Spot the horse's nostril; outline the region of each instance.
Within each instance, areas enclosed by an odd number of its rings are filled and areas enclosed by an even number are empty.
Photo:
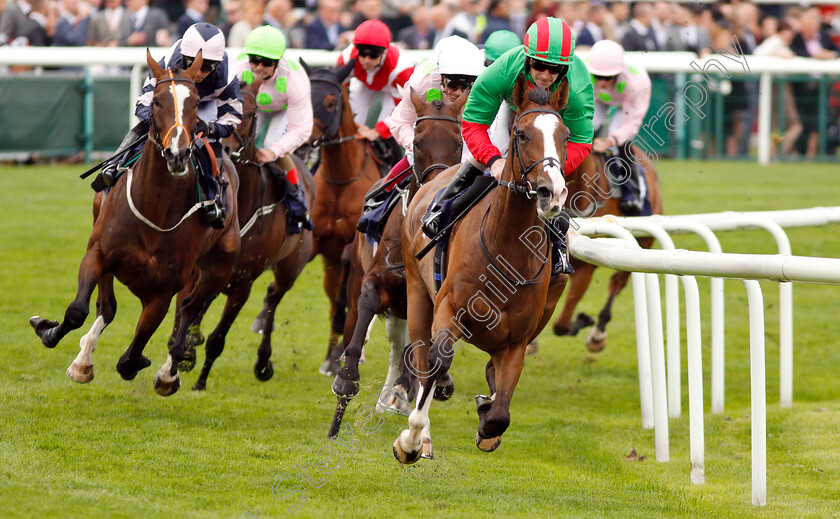
[[[539,198],[546,199],[551,198],[552,193],[551,190],[546,187],[539,187],[537,190],[537,195]]]

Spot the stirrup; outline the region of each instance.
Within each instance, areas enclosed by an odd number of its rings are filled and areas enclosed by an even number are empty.
[[[434,210],[426,217],[421,219],[421,230],[430,239],[435,237],[439,232],[439,219],[441,214],[441,210]]]

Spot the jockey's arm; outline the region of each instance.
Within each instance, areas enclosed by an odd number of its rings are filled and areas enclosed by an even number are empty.
[[[413,74],[405,86],[403,92],[403,97],[399,101],[390,116],[390,128],[391,134],[400,145],[409,152],[413,152],[414,128],[417,118],[416,109],[411,99],[409,88],[412,88],[418,96],[426,97],[427,93],[432,86],[433,80],[432,75],[427,75]]]
[[[394,79],[382,90],[382,96],[391,95],[395,106],[401,102],[404,96],[404,88],[413,71],[413,67],[404,67],[405,62],[402,58],[398,64],[404,68],[397,68],[393,74]],[[386,103],[383,103],[375,128],[379,134],[381,138],[385,139],[392,136],[392,129],[393,123],[391,117],[391,113],[393,109],[389,111]]]
[[[623,116],[621,126],[614,130],[610,131],[609,137],[611,141],[615,141],[615,146],[621,146],[628,142],[633,140],[640,130],[650,105],[651,91],[651,82],[646,72],[642,71],[639,75],[629,76],[620,108],[623,112]]]
[[[287,126],[282,138],[267,146],[277,157],[285,156],[293,152],[310,139],[313,126],[313,110],[311,102],[311,86],[305,72],[301,69],[291,71],[287,79],[288,105],[286,109]]]
[[[227,63],[225,60],[217,69],[214,74],[219,74],[219,88],[215,89],[216,92],[222,91],[216,96],[217,110],[217,120],[212,124],[216,127],[213,133],[214,138],[222,139],[232,135],[236,128],[240,123],[242,119],[243,104],[242,97],[239,87],[239,81],[235,74],[228,74],[227,69]]]

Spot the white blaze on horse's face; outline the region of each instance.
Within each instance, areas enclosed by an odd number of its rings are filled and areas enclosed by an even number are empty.
[[[566,200],[568,192],[561,168],[553,164],[545,164],[542,170],[546,175],[540,174],[537,181],[538,201],[538,211],[544,217],[550,219],[559,214]],[[555,133],[560,129],[560,119],[554,114],[539,114],[534,121],[534,126],[542,132],[544,144],[544,157],[551,157],[561,164],[555,140]],[[550,196],[540,196],[540,188],[550,189]]]
[[[172,82],[170,85],[170,91],[173,97],[174,106],[175,122],[172,134],[169,140],[169,150],[174,157],[182,157],[187,154],[190,139],[183,124],[184,118],[184,110],[185,102],[190,96],[190,90],[188,86]],[[185,163],[178,162],[184,167],[178,168],[174,172],[170,167],[170,172],[175,176],[182,176],[186,175],[188,169]],[[185,138],[186,146],[181,146],[181,138],[182,134]]]

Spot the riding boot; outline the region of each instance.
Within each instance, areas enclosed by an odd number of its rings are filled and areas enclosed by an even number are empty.
[[[228,183],[223,177],[221,170],[218,177],[214,176],[212,171],[201,171],[205,181],[198,184],[204,184],[206,190],[205,195],[208,200],[212,199],[213,203],[205,207],[202,212],[204,221],[209,225],[215,229],[221,229],[224,227],[227,210],[225,206],[225,193]],[[214,142],[206,152],[215,154],[217,164],[222,164],[221,148],[220,144]]]
[[[463,162],[455,175],[430,209],[426,216],[421,221],[421,230],[430,238],[436,237],[440,230],[440,224],[439,220],[444,202],[452,198],[458,193],[472,185],[475,178],[484,174],[481,170],[476,167],[469,161]]]
[[[622,197],[619,203],[619,209],[624,216],[638,216],[642,214],[644,203],[644,199],[642,189],[644,186],[643,172],[635,157],[629,156],[624,146],[619,146],[619,158],[623,164],[615,166],[623,170],[615,173],[623,178],[627,174],[626,180],[621,185]]]
[[[552,256],[551,261],[552,273],[552,277],[561,274],[573,274],[575,270],[569,261],[567,245],[567,233],[570,223],[569,214],[562,212],[549,222],[550,234],[552,241]]]
[[[119,169],[123,167],[127,161],[131,151],[140,140],[147,136],[151,124],[147,121],[141,121],[127,133],[112,159],[106,163],[91,185],[94,190],[98,192],[115,184]]]

